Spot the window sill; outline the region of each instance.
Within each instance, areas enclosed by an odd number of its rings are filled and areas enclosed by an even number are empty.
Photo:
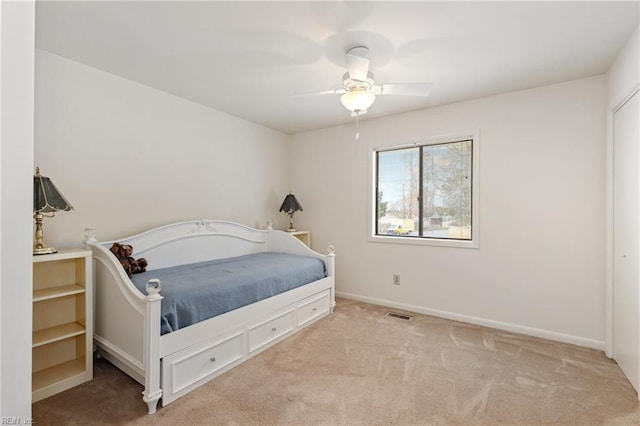
[[[478,249],[479,247],[479,243],[477,238],[473,240],[455,240],[431,238],[410,237],[375,235],[369,235],[368,242],[413,245],[432,246],[444,247]]]

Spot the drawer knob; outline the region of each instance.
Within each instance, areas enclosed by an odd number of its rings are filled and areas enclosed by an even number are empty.
[[[212,363],[216,361],[216,358],[215,357],[211,357],[210,359],[210,363],[211,361]]]
[[[274,327],[270,330],[273,332],[277,331],[278,330]]]

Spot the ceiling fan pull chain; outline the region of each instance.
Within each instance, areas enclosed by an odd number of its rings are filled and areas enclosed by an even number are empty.
[[[359,130],[359,111],[356,111],[356,127],[355,140],[359,140],[359,135],[360,137]]]

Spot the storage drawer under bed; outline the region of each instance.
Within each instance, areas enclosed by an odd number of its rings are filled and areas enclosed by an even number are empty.
[[[304,300],[297,306],[297,327],[303,327],[310,323],[315,319],[329,312],[330,310],[330,291],[327,290]]]
[[[286,312],[259,324],[249,329],[249,352],[253,352],[262,348],[274,340],[292,331],[295,327],[294,314],[294,309]]]
[[[292,309],[249,328],[248,337],[250,353],[259,350],[268,345],[275,340],[289,333],[295,329],[302,327],[312,322],[317,318],[326,314],[330,311],[330,291],[326,290],[322,292],[309,297],[303,300]]]
[[[188,347],[180,351],[163,358],[162,363],[163,385],[163,406],[183,395],[219,373],[225,367],[241,359],[244,355],[244,334],[242,332],[222,340],[218,339],[210,339]]]
[[[279,339],[313,322],[330,311],[330,291],[326,290],[303,299],[275,315],[267,316],[247,327],[242,327],[234,334],[207,339],[166,356],[162,360],[162,405],[166,405],[211,379],[221,374],[255,353],[270,346]]]

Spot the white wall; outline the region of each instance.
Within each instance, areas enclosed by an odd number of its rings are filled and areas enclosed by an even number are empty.
[[[354,140],[355,125],[336,127],[294,135],[292,139],[292,179],[305,208],[305,216],[296,220],[297,228],[312,230],[313,249],[322,250],[330,243],[337,247],[337,290],[340,294],[373,302],[600,348],[604,347],[604,297],[605,129],[606,82],[604,75],[590,78],[433,108],[427,110],[361,122],[359,142]],[[480,130],[480,249],[464,249],[367,242],[368,190],[368,162],[372,148],[415,142],[438,135],[472,132]],[[401,286],[392,286],[393,273],[401,274]]]
[[[609,110],[618,105],[630,92],[640,84],[640,27],[638,27],[621,50],[616,57],[607,74],[607,93]]]
[[[74,207],[74,211],[58,213],[54,219],[45,219],[44,227],[45,243],[64,247],[81,246],[84,227],[97,227],[99,239],[114,239],[174,221],[207,218],[236,221],[249,226],[264,227],[268,218],[284,226],[287,218],[277,211],[289,187],[287,135],[52,54],[36,49],[36,99],[35,164],[40,166],[42,174],[49,177]]]
[[[0,86],[1,100],[0,129],[0,415],[3,419],[16,417],[22,422],[31,416],[31,323],[32,271],[31,248],[32,211],[33,109],[34,44],[35,6],[34,1],[10,2],[1,1],[0,6],[1,71]]]

